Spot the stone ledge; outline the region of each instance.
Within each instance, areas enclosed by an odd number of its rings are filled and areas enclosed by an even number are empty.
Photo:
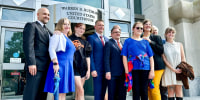
[[[200,11],[199,13],[200,9],[200,0],[194,0],[193,2],[185,1],[180,0],[180,1],[174,4],[173,6],[169,7],[169,14],[170,18],[174,19],[172,20],[177,20],[183,18],[188,19],[192,19],[199,18],[200,16]]]

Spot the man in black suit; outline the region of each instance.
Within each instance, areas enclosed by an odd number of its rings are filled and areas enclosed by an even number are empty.
[[[111,36],[112,38],[107,42],[106,42],[104,50],[104,63],[106,74],[106,78],[108,81],[108,100],[126,100],[126,87],[124,85],[125,78],[124,67],[123,65],[121,53],[122,45],[120,42],[120,38],[121,30],[119,26],[117,25],[113,27],[111,31]]]
[[[23,95],[23,100],[46,100],[47,95],[48,94],[43,92],[45,82],[50,60],[48,49],[49,45],[49,37],[53,34],[46,28],[45,24],[49,21],[49,10],[46,8],[40,8],[37,13],[37,18],[38,20],[36,22],[28,23],[25,25],[23,33],[23,49],[25,54],[25,58],[26,62],[25,61],[26,80],[26,84]]]

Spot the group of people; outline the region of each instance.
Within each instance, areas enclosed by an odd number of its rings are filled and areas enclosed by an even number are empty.
[[[160,89],[160,83],[162,77],[162,85],[168,88],[168,100],[174,100],[174,96],[176,93],[176,100],[182,100],[182,82],[176,80],[176,73],[181,73],[181,69],[176,69],[176,66],[182,61],[186,61],[182,44],[174,41],[176,32],[174,28],[168,27],[165,32],[165,39],[166,41],[163,46],[163,41],[159,35],[153,33],[154,29],[150,20],[146,20],[142,23],[137,21],[132,28],[132,37],[126,39],[124,43],[120,42],[121,27],[115,24],[111,30],[111,38],[109,39],[103,35],[104,29],[104,20],[97,20],[95,23],[95,33],[86,38],[83,34],[85,33],[86,25],[82,23],[77,23],[74,28],[74,32],[72,32],[70,19],[65,18],[61,18],[56,25],[55,32],[53,33],[45,26],[49,20],[49,10],[46,8],[40,8],[37,13],[37,21],[25,25],[23,33],[23,47],[26,61],[25,65],[26,77],[26,84],[23,95],[23,100],[45,100],[47,96],[47,92],[52,93],[54,92],[54,82],[53,78],[57,73],[60,77],[59,88],[59,100],[65,100],[66,93],[71,92],[75,92],[75,100],[84,100],[84,87],[85,80],[89,79],[90,73],[93,78],[94,94],[94,100],[103,100],[107,90],[108,96],[108,100],[126,100],[127,86],[124,84],[127,79],[131,82],[133,97],[134,100],[161,100]],[[150,80],[152,80],[154,84],[154,88],[148,88]]]

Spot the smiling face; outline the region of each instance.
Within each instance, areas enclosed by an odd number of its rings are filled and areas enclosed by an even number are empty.
[[[103,34],[104,28],[104,22],[102,21],[97,21],[94,27],[97,33],[102,34]]]
[[[39,21],[40,21],[44,24],[48,23],[49,19],[50,19],[49,10],[46,8],[40,8],[37,13],[37,17]]]
[[[142,23],[138,23],[135,25],[134,26],[132,30],[133,31],[133,35],[138,36],[140,36],[142,34],[143,30],[143,24]]]
[[[175,39],[175,36],[176,32],[175,28],[171,27],[168,27],[165,31],[165,37],[167,41],[171,41]]]
[[[166,40],[174,40],[175,36],[175,32],[173,31],[171,31],[165,34]]]
[[[158,30],[154,28],[153,30],[153,34],[156,35],[158,35]]]
[[[77,36],[82,36],[85,32],[85,28],[86,28],[85,24],[78,23],[75,27],[75,34],[79,35]]]
[[[121,30],[118,28],[114,28],[116,29],[113,29],[111,33],[111,37],[116,40],[119,40],[120,38]]]
[[[150,32],[152,29],[152,23],[149,21],[148,21],[143,24],[144,28],[144,32]]]
[[[68,33],[70,31],[71,27],[69,20],[64,20],[64,22],[62,26],[63,30],[63,33]]]
[[[157,35],[158,35],[158,28],[156,26],[152,26],[152,32],[153,30],[152,34]]]

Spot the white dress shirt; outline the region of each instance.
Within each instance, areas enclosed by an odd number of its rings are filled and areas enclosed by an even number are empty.
[[[44,25],[41,21],[37,20],[37,21],[43,28]]]

